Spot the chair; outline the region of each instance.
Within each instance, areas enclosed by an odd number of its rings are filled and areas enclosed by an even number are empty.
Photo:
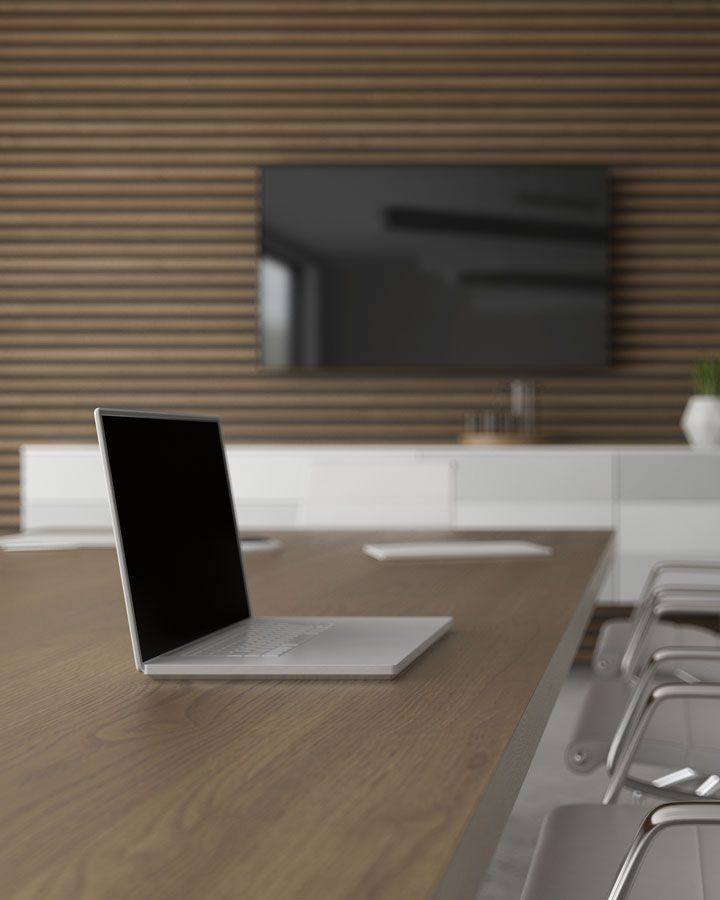
[[[720,803],[693,802],[663,805],[649,813],[639,806],[588,804],[562,806],[550,813],[544,821],[522,895],[521,900],[669,900],[705,900],[720,896],[720,812]]]
[[[633,779],[620,765],[623,750],[634,728],[643,723],[632,753],[636,762],[662,767],[673,772],[690,769],[698,773],[698,784],[707,775],[720,775],[720,719],[713,708],[709,715],[700,702],[716,695],[712,692],[720,691],[720,648],[681,648],[663,648],[655,651],[634,686],[620,679],[593,685],[566,753],[566,762],[571,770],[582,773],[593,771],[605,760],[613,791],[617,794],[623,785],[644,793],[653,793],[666,799],[683,799],[687,794],[674,791],[670,785],[660,790],[652,781]],[[658,685],[663,673],[673,666],[678,670],[689,665],[699,672],[702,666],[708,683]],[[597,700],[598,688],[602,691],[602,703]],[[681,702],[667,703],[668,696]],[[661,691],[654,702],[655,690]]]
[[[710,599],[710,593],[719,598],[716,607],[704,611],[720,613],[720,586],[675,585],[663,586],[662,580],[667,574],[688,573],[700,575],[711,574],[720,575],[720,562],[712,561],[687,562],[683,561],[661,561],[651,568],[640,596],[639,602],[630,618],[609,620],[601,626],[593,655],[592,666],[597,677],[607,679],[629,673],[631,666],[637,662],[644,651],[646,658],[653,650],[666,646],[698,646],[718,641],[718,635],[710,629],[700,626],[675,624],[662,621],[662,615],[670,615],[674,613],[692,613],[692,609],[680,604],[683,598],[692,599],[698,591],[705,592],[706,599]],[[655,607],[656,601],[671,592],[678,602],[677,610],[666,609],[659,615]],[[639,625],[644,627],[642,641],[629,650],[629,645]]]
[[[669,651],[661,651],[644,673],[633,701],[619,729],[607,765],[612,776],[602,803],[563,806],[550,813],[544,820],[521,900],[665,900],[700,900],[720,896],[720,829],[709,827],[720,825],[720,803],[704,799],[720,785],[720,776],[700,772],[700,763],[709,763],[711,768],[720,769],[720,742],[713,747],[695,743],[696,733],[692,733],[685,749],[688,759],[698,765],[694,778],[664,787],[629,774],[644,737],[660,710],[674,705],[687,715],[687,704],[696,700],[714,703],[709,719],[714,721],[720,690],[720,684],[667,684],[651,687],[657,668],[668,661]],[[636,805],[616,805],[622,789],[629,787],[672,797],[676,801],[650,812]]]
[[[643,668],[649,665],[656,682],[668,678],[692,683],[697,681],[718,682],[720,677],[715,655],[691,652],[706,649],[720,651],[720,635],[707,629],[690,629],[686,626],[667,626],[659,624],[665,616],[679,612],[709,614],[717,613],[720,608],[720,588],[690,585],[682,586],[652,587],[649,580],[649,587],[623,651],[619,668],[620,674],[611,679],[598,679],[590,688],[566,753],[566,762],[571,770],[585,774],[596,768],[607,755],[614,733],[632,696]],[[676,740],[674,736],[685,728],[680,713],[654,725],[642,753],[652,759],[656,754],[648,752],[654,744],[666,749]],[[673,652],[656,654],[664,648],[656,646],[668,630],[678,643],[667,648]],[[715,563],[704,564],[710,569],[715,570]],[[659,564],[658,571],[662,565],[686,565],[682,564]]]

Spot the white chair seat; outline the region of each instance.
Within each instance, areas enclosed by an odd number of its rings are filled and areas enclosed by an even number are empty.
[[[620,664],[634,629],[634,623],[629,619],[617,619],[607,621],[601,626],[593,654],[592,666],[596,675],[604,680],[620,675]],[[720,646],[720,636],[711,630],[700,626],[678,624],[667,622],[659,622],[651,627],[642,649],[642,658],[647,660],[655,650],[669,646],[685,647],[708,646]]]
[[[581,804],[557,808],[545,818],[521,900],[606,900],[622,861],[648,809],[636,806]],[[720,827],[679,826],[660,832],[651,845],[630,895],[631,900],[705,900],[720,896]]]

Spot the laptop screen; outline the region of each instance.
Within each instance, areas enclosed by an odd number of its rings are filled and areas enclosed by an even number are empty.
[[[219,422],[211,420],[135,416],[101,412],[108,465],[142,659],[147,660],[249,616],[248,602],[227,474]]]

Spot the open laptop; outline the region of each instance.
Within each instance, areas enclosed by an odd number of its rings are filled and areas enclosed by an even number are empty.
[[[255,618],[251,616],[219,419],[97,408],[95,418],[105,469],[121,576],[136,666],[142,673],[156,677],[394,677],[451,627],[451,617]]]

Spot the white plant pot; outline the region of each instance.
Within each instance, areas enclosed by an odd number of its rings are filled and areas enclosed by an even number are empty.
[[[708,395],[696,395],[689,398],[681,418],[680,424],[687,441],[691,446],[701,448],[711,448],[720,446],[720,397]]]

